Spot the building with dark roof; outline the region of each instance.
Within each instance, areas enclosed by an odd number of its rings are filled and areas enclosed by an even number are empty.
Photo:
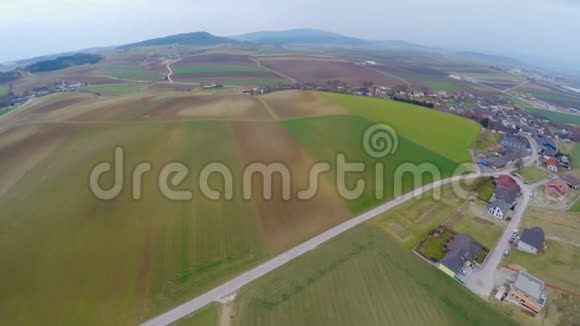
[[[453,236],[453,238],[447,246],[447,252],[443,258],[439,262],[439,269],[451,276],[456,278],[461,281],[463,276],[468,275],[473,269],[477,263],[476,260],[484,247],[468,235],[458,233]]]
[[[530,145],[528,140],[524,137],[507,134],[504,134],[501,140],[500,139],[500,143],[504,148],[508,149],[512,149],[522,151],[530,151]]]
[[[518,250],[532,254],[537,255],[540,250],[544,249],[545,234],[542,228],[538,227],[536,227],[529,229],[527,228],[523,230],[520,240],[518,241],[517,248]]]

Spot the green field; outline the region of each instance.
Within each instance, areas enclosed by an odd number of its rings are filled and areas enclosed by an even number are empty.
[[[314,250],[294,260],[253,283],[239,292],[237,325],[245,326],[278,325],[453,325],[509,325],[514,323],[496,311],[456,282],[395,243],[372,225],[362,225],[347,232]]]
[[[467,214],[457,222],[453,224],[453,230],[457,232],[464,233],[469,235],[488,249],[495,247],[504,230],[502,226],[493,222],[482,219],[471,215]],[[477,207],[482,213],[486,205],[480,206]]]
[[[334,116],[330,117],[305,118],[281,122],[290,133],[308,152],[317,162],[331,162],[334,172],[336,172],[336,158],[338,153],[344,153],[348,162],[364,162],[366,169],[364,173],[351,174],[346,177],[348,187],[352,189],[357,179],[365,180],[367,186],[363,196],[359,199],[348,201],[350,209],[354,212],[361,212],[379,204],[386,199],[392,198],[395,191],[393,184],[396,168],[403,163],[421,164],[426,162],[433,163],[439,170],[442,178],[450,176],[457,164],[410,141],[400,135],[398,149],[394,155],[390,155],[381,160],[377,160],[367,155],[362,146],[362,136],[367,128],[371,126],[372,122],[358,116]],[[383,163],[385,168],[384,177],[384,198],[378,200],[375,196],[374,167],[378,161]],[[402,182],[404,193],[413,189],[411,175],[406,175]],[[423,179],[423,184],[428,184],[432,182],[432,176],[426,175]],[[329,182],[333,182],[337,178],[333,175]]]
[[[483,129],[480,134],[476,139],[473,145],[472,144],[473,149],[480,150],[485,150],[492,146],[499,144],[500,141],[502,136],[501,134],[492,132],[491,131],[487,129]]]
[[[291,84],[292,82],[288,80],[281,78],[273,78],[251,77],[203,77],[205,78],[198,77],[193,78],[180,78],[177,80],[184,82],[196,83],[203,84],[201,83],[215,82],[220,83],[224,85],[243,86],[251,85],[252,86],[263,86],[279,84]]]
[[[204,308],[191,315],[179,320],[176,322],[171,324],[171,326],[218,326],[219,314],[219,309],[217,304],[212,304]]]
[[[535,166],[531,166],[529,167],[523,167],[518,170],[517,173],[521,175],[526,182],[526,183],[531,184],[538,182],[542,180],[543,180],[549,176],[548,172],[539,168]]]
[[[97,85],[93,85],[82,88],[81,90],[93,93],[104,96],[120,96],[139,93],[150,85],[146,83],[125,83],[123,84]]]
[[[2,283],[0,314],[6,324],[134,324],[164,311],[222,282],[255,264],[268,255],[256,224],[254,206],[240,199],[228,202],[205,201],[198,192],[195,203],[169,201],[159,194],[156,185],[156,176],[163,162],[175,161],[188,162],[193,171],[199,171],[201,164],[211,160],[227,162],[236,170],[237,154],[230,131],[224,122],[197,122],[184,124],[131,124],[120,127],[104,126],[85,127],[69,137],[40,165],[32,171],[12,189],[10,195],[1,198],[0,229],[0,261],[3,278],[11,281]],[[114,145],[122,145],[127,152],[126,167],[134,167],[138,162],[151,161],[155,170],[144,180],[144,201],[133,201],[130,196],[130,187],[126,187],[118,199],[111,202],[100,201],[91,194],[87,184],[88,174],[92,165],[111,157]],[[194,190],[194,179],[190,176],[185,185]],[[218,132],[222,137],[204,137]],[[130,175],[126,175],[125,184],[130,185]],[[34,197],[34,206],[29,204]]]
[[[178,66],[172,68],[175,74],[195,73],[216,72],[269,72],[270,70],[261,67],[255,66],[215,66],[192,66],[184,67]]]
[[[540,278],[546,282],[551,283],[563,288],[577,292],[580,292],[580,279],[577,277],[580,272],[580,251],[577,246],[554,240],[546,240],[547,248],[545,252],[536,256],[514,250],[512,250],[509,256],[503,262],[513,266],[520,266],[526,269],[532,274]]]
[[[517,75],[512,74],[508,73],[467,73],[467,75],[479,81],[494,82],[519,82],[523,81],[523,78]]]
[[[550,90],[551,89],[516,88],[516,90],[518,93],[531,95],[540,100],[550,103],[556,104],[568,108],[568,107],[579,108],[580,106],[580,97],[569,95],[568,94]]]
[[[529,111],[543,116],[546,118],[558,123],[571,124],[576,126],[580,126],[580,115],[568,114],[540,109],[528,108]]]
[[[409,250],[414,247],[431,231],[444,223],[464,202],[454,194],[450,186],[446,186],[442,188],[442,196],[441,200],[435,200],[432,192],[425,193],[423,198],[411,200],[396,207],[374,218],[370,223],[380,228],[401,244],[405,248]]]
[[[118,64],[108,64],[98,65],[96,73],[101,75],[105,75],[114,77],[122,79],[133,80],[137,80],[156,81],[161,80],[164,76],[166,72],[151,71],[147,70],[144,66],[136,64],[126,64],[120,63]]]
[[[469,149],[480,134],[480,126],[476,122],[453,115],[404,103],[374,98],[352,96],[329,93],[325,93],[325,95],[350,109],[354,113],[375,122],[383,122],[389,125],[399,133],[417,144],[457,162],[471,162]]]

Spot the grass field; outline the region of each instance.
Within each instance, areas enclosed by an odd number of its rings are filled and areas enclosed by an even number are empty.
[[[576,143],[559,142],[558,145],[559,150],[564,154],[569,155],[572,160],[572,165],[573,169],[580,169],[580,146]]]
[[[513,250],[508,257],[504,259],[504,263],[512,265],[519,266],[528,270],[533,274],[541,278],[546,282],[553,284],[562,288],[580,293],[580,280],[577,276],[580,272],[580,243],[579,239],[580,231],[580,215],[577,213],[573,213],[536,208],[531,208],[526,213],[524,223],[525,227],[539,226],[545,231],[547,239],[545,243],[547,247],[545,251],[536,256],[520,252]]]
[[[473,145],[472,144],[473,149],[480,150],[485,150],[492,146],[497,144],[500,142],[502,135],[498,133],[491,132],[491,131],[487,129],[483,129],[480,134],[476,139]]]
[[[476,122],[449,114],[404,103],[373,98],[352,96],[329,93],[325,93],[325,95],[350,109],[354,113],[374,122],[382,122],[391,126],[399,133],[417,144],[457,162],[471,162],[469,149],[480,134],[480,127]]]
[[[253,77],[189,77],[187,78],[179,78],[179,81],[186,82],[197,83],[201,84],[204,83],[215,82],[220,83],[224,85],[243,86],[263,86],[279,84],[291,84],[292,82],[288,80],[281,78],[275,78]]]
[[[120,79],[137,80],[157,81],[161,79],[165,74],[165,72],[151,71],[147,70],[144,66],[136,64],[127,64],[119,63],[117,64],[108,64],[98,65],[96,73],[102,75],[112,76]]]
[[[212,304],[204,308],[191,315],[179,320],[176,322],[171,324],[171,326],[218,326],[219,316],[219,309],[216,304]]]
[[[347,201],[352,212],[362,212],[393,196],[395,192],[393,181],[396,169],[400,164],[407,163],[420,164],[426,162],[432,163],[439,169],[442,179],[450,175],[456,167],[456,163],[413,143],[402,137],[399,138],[399,147],[396,153],[381,160],[385,167],[383,188],[384,192],[384,199],[375,198],[374,166],[379,160],[370,157],[364,150],[361,143],[364,132],[372,123],[364,118],[353,116],[335,116],[331,117],[322,117],[306,118],[284,121],[283,124],[294,138],[303,145],[307,152],[318,162],[330,162],[334,168],[332,172],[336,173],[336,158],[339,153],[344,153],[348,162],[364,162],[366,169],[363,173],[349,174],[346,179],[347,185],[350,189],[354,188],[354,183],[359,179],[364,180],[367,186],[362,197],[355,200]],[[404,193],[413,188],[411,175],[406,175],[402,181]],[[427,174],[423,179],[423,184],[428,184],[432,182],[432,177]],[[331,181],[335,183],[336,177],[333,173]]]
[[[93,85],[82,88],[81,90],[93,93],[104,96],[120,96],[138,93],[142,91],[150,85],[146,83],[126,83],[124,84],[98,85]]]
[[[519,82],[523,81],[523,78],[517,75],[508,73],[467,73],[467,75],[479,81],[496,82]]]
[[[242,290],[239,296],[239,315],[234,325],[278,325],[465,325],[469,324],[490,325],[508,325],[514,323],[484,303],[456,282],[399,246],[372,225],[363,225],[353,229],[260,279]]]
[[[545,252],[536,256],[514,250],[512,250],[509,256],[503,262],[513,266],[520,266],[526,269],[532,274],[547,282],[572,291],[580,292],[580,279],[577,277],[580,272],[580,247],[572,245],[556,240],[546,240],[547,248]]]
[[[269,70],[261,67],[255,66],[191,66],[187,67],[176,67],[173,69],[175,74],[195,73],[212,72],[269,72]]]
[[[527,109],[532,112],[543,116],[546,118],[558,123],[569,124],[577,126],[580,126],[580,115],[566,114],[558,112],[538,109],[529,108],[531,109]]]
[[[425,193],[424,198],[412,200],[376,217],[370,222],[390,235],[405,248],[410,250],[417,244],[431,231],[446,221],[464,202],[454,194],[450,186],[447,186],[442,189],[442,197],[441,201],[433,200],[433,192]]]
[[[540,181],[548,177],[550,175],[546,171],[539,168],[535,166],[531,166],[529,167],[523,167],[518,170],[517,173],[521,175],[528,184],[532,184]]]

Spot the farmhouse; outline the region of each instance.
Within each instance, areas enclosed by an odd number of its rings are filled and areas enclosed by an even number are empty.
[[[519,136],[504,134],[500,142],[500,143],[504,148],[522,151],[529,151],[530,147],[529,143],[526,138]]]
[[[543,230],[539,227],[535,227],[530,229],[527,228],[523,230],[521,237],[517,244],[517,250],[532,254],[537,255],[539,251],[544,249],[545,234]]]
[[[545,187],[545,194],[546,198],[550,200],[559,201],[567,197],[570,191],[570,188],[567,183],[561,180],[557,179],[558,180],[553,180],[547,183]]]
[[[521,188],[514,179],[508,176],[499,176],[496,181],[496,188],[489,204],[487,208],[486,213],[499,219],[503,219],[506,218],[509,212],[515,204],[520,192]]]
[[[560,175],[560,179],[566,183],[570,188],[575,190],[580,188],[580,179],[579,179],[572,175],[566,174],[562,175]]]
[[[556,173],[558,172],[561,165],[559,161],[555,158],[553,158],[551,157],[544,161],[544,163],[546,167],[547,170],[551,172]]]
[[[486,213],[499,219],[503,219],[506,217],[512,206],[513,205],[500,199],[496,200],[488,206]]]
[[[243,95],[253,95],[257,90],[257,88],[252,86],[247,86],[245,87],[241,87],[240,90],[240,94]]]
[[[506,298],[506,301],[517,305],[535,315],[541,311],[545,305],[546,301],[546,297],[544,293],[545,287],[545,283],[533,276],[525,272],[520,272],[517,276],[515,282],[511,284],[510,289]]]
[[[477,265],[478,257],[482,260],[479,256],[483,249],[483,246],[469,236],[461,233],[456,233],[453,237],[451,241],[447,246],[447,252],[443,258],[439,262],[438,268],[448,275],[462,282],[466,276],[470,275],[473,270]]]

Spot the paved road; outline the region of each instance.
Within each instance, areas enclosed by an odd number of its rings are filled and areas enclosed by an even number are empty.
[[[475,174],[445,179],[423,187],[395,199],[379,206],[363,214],[353,218],[287,251],[217,287],[165,313],[142,324],[142,326],[164,326],[176,321],[198,310],[211,303],[234,293],[244,286],[272,271],[294,259],[316,248],[320,245],[341,234],[387,211],[409,200],[413,199],[415,195],[423,193],[451,182],[489,176],[497,176],[510,172],[508,171],[499,171],[490,173]],[[527,200],[529,196],[525,196]]]
[[[481,297],[486,298],[490,295],[495,285],[494,280],[494,274],[499,266],[505,250],[511,249],[509,242],[516,228],[521,232],[520,226],[524,215],[529,205],[530,200],[530,196],[536,188],[548,182],[547,179],[531,185],[524,184],[522,180],[518,178],[514,178],[518,183],[522,189],[522,193],[520,201],[515,210],[514,215],[497,244],[490,253],[481,267],[472,273],[465,283],[466,287]]]
[[[515,210],[514,215],[497,244],[489,254],[484,263],[480,268],[474,271],[465,283],[466,287],[478,295],[485,298],[489,297],[494,287],[494,274],[501,261],[504,252],[510,248],[509,240],[510,240],[514,230],[519,228],[524,214],[529,203],[531,190],[528,186],[524,184],[518,179],[516,179],[522,190],[521,198]]]
[[[171,62],[166,65],[168,72],[169,72],[167,76],[167,81],[168,79],[169,83],[174,83],[172,79],[173,71],[171,67]]]

